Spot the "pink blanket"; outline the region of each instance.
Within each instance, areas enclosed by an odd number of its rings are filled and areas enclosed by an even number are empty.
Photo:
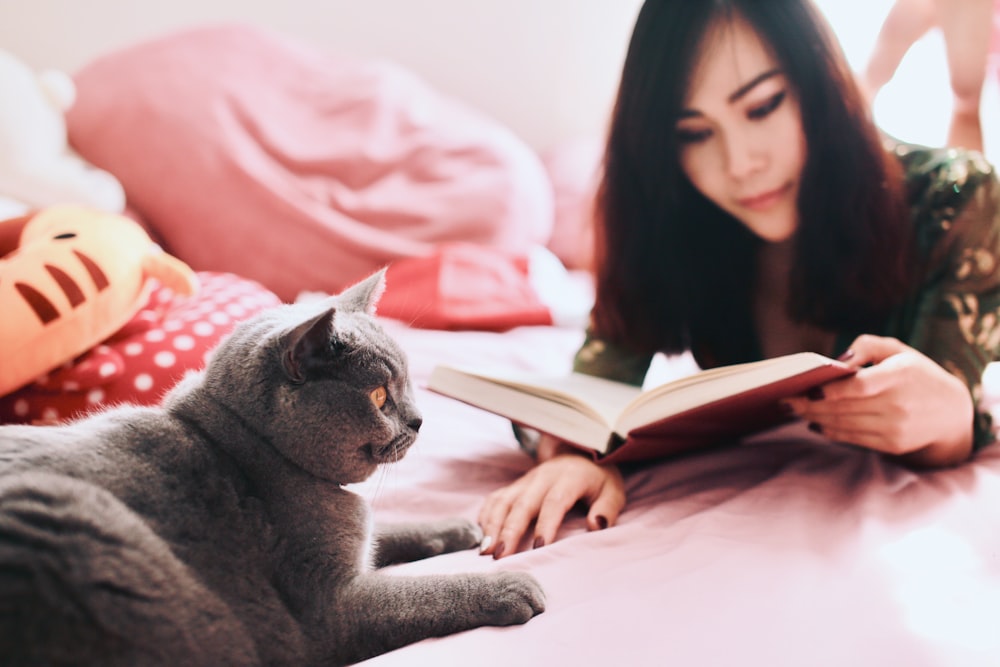
[[[831,445],[795,426],[732,447],[628,471],[629,504],[616,527],[587,533],[581,513],[573,514],[554,544],[495,561],[470,550],[393,568],[391,574],[509,569],[531,571],[548,591],[547,611],[523,626],[478,629],[446,638],[429,640],[365,662],[373,667],[428,665],[589,665],[806,666],[996,666],[1000,658],[1000,446],[987,447],[972,462],[956,469],[918,474],[866,452]],[[355,489],[371,500],[378,518],[397,520],[461,515],[474,519],[484,495],[518,476],[531,462],[518,450],[507,421],[420,389],[426,425],[416,446],[404,460]],[[522,368],[565,369],[580,339],[580,332],[552,327],[524,327],[502,334],[416,330],[389,322],[408,353],[419,386],[436,362],[503,363]],[[995,394],[1000,382],[986,382]]]

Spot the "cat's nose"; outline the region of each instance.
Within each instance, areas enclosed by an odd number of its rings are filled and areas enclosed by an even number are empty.
[[[410,419],[407,424],[414,432],[418,432],[421,426],[423,421],[421,417],[416,417]]]

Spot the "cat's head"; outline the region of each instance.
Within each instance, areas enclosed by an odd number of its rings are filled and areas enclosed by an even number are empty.
[[[404,353],[373,317],[375,305],[384,288],[384,270],[331,298],[318,302],[284,305],[266,312],[238,326],[213,354],[204,375],[204,388],[292,463],[318,477],[342,484],[359,482],[370,476],[379,464],[398,461],[414,442],[422,420],[415,403]]]

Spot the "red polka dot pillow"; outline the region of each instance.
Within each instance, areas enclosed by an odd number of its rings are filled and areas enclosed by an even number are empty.
[[[165,393],[188,371],[203,368],[206,356],[236,323],[280,302],[277,296],[257,283],[228,273],[198,272],[201,288],[194,297],[181,296],[162,286],[153,291],[146,305],[118,332],[73,361],[18,390],[0,398],[0,423],[48,423],[75,418],[93,410],[124,402],[148,405],[157,404]]]

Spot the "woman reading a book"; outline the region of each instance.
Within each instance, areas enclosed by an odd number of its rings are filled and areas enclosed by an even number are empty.
[[[980,153],[893,145],[878,134],[854,77],[822,16],[809,0],[646,0],[633,31],[610,127],[596,207],[596,299],[586,340],[574,359],[579,372],[640,384],[654,354],[691,352],[703,369],[809,350],[840,358],[859,369],[855,375],[788,402],[786,408],[828,439],[880,452],[916,466],[958,465],[992,439],[990,417],[978,408],[982,372],[1000,347],[1000,183]],[[516,482],[489,495],[478,517],[485,535],[481,552],[498,558],[515,551],[534,523],[526,543],[539,547],[552,541],[567,512],[579,501],[588,506],[587,525],[591,530],[613,525],[627,502],[620,470],[601,464],[544,435],[534,449],[538,464]]]

